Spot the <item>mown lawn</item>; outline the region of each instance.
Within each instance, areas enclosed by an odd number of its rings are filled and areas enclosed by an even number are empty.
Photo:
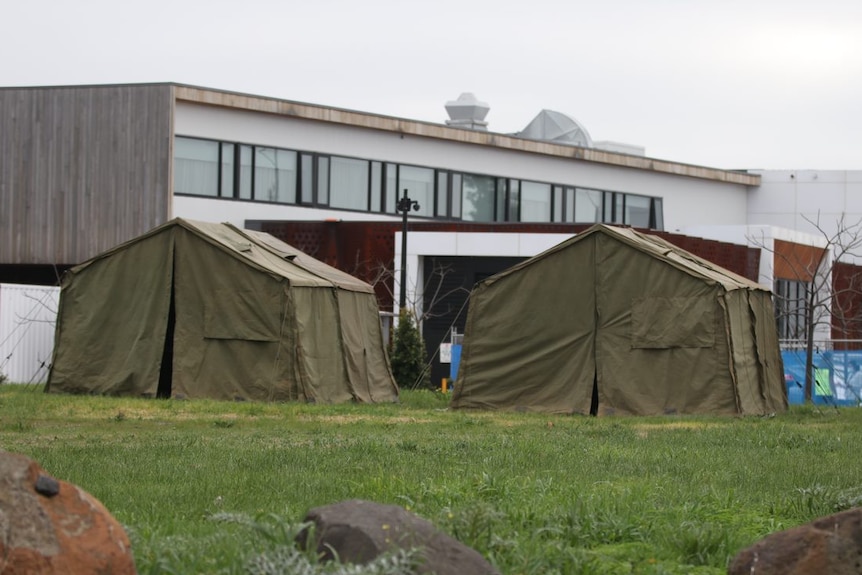
[[[736,551],[765,535],[862,502],[862,410],[802,407],[768,418],[699,417],[623,418],[551,417],[536,414],[449,412],[444,396],[427,392],[403,392],[401,404],[333,406],[135,399],[47,395],[36,387],[0,386],[0,447],[32,457],[54,476],[77,484],[101,500],[130,532],[139,573],[248,573],[248,560],[287,542],[308,508],[353,498],[398,504],[424,517],[482,553],[505,574],[720,574]]]

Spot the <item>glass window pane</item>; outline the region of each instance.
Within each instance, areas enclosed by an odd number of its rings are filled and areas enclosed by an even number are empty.
[[[386,166],[385,186],[384,211],[386,213],[397,213],[397,203],[400,196],[397,185],[397,165],[388,163]]]
[[[489,222],[494,221],[495,197],[495,178],[468,174],[462,174],[463,191],[462,200],[462,219],[470,221],[476,221]]]
[[[496,189],[496,196],[495,219],[497,221],[508,221],[507,206],[507,196],[506,192],[507,188],[507,180],[503,178],[497,178]]]
[[[200,140],[180,137],[176,137],[174,144],[174,193],[208,196],[218,196],[219,158],[219,142]]]
[[[296,203],[296,152],[271,148],[255,148],[255,199],[259,200],[284,203]]]
[[[323,205],[327,205],[329,201],[329,157],[317,157],[317,204]]]
[[[520,221],[520,212],[521,208],[520,203],[520,180],[510,180],[509,185],[509,220],[515,222]]]
[[[300,185],[301,189],[301,202],[307,204],[313,203],[313,156],[304,153],[301,157],[301,181]]]
[[[663,221],[663,203],[661,198],[652,198],[653,206],[653,217],[654,221],[652,223],[653,229],[658,230],[664,230]]]
[[[577,188],[575,194],[575,214],[574,221],[578,223],[598,223],[602,221],[602,200],[603,196],[602,191]]]
[[[650,197],[627,195],[625,201],[625,219],[624,223],[633,227],[646,228],[650,228]]]
[[[247,145],[240,145],[240,152],[239,196],[242,199],[252,199],[252,147]]]
[[[563,188],[559,186],[553,186],[553,193],[554,198],[553,207],[553,222],[563,222],[564,211],[563,200]]]
[[[371,162],[371,172],[370,211],[379,212],[382,210],[381,200],[382,196],[382,164],[379,162]]]
[[[439,217],[447,217],[449,189],[448,184],[448,172],[442,171],[437,172],[437,203],[435,215]]]
[[[434,208],[434,172],[432,169],[401,165],[399,168],[399,183],[398,190],[402,193],[406,188],[409,198],[419,203],[419,210],[409,212],[413,215],[432,216]]]
[[[221,189],[220,196],[230,198],[234,197],[234,161],[235,145],[228,143],[221,143]]]
[[[624,218],[624,194],[620,193],[614,193],[614,204],[613,223],[618,224],[624,223],[623,216]]]
[[[565,213],[564,222],[575,222],[575,190],[572,188],[565,188]]]
[[[521,222],[549,222],[551,214],[551,186],[547,184],[526,181],[522,181],[520,190],[521,198]]]
[[[360,211],[368,211],[368,205],[369,161],[337,157],[331,157],[330,162],[330,197],[329,206]]]
[[[451,216],[454,218],[461,218],[462,180],[462,175],[452,173],[452,192],[451,196],[452,202]]]

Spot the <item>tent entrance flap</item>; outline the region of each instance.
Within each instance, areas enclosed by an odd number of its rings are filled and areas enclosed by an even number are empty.
[[[164,344],[160,367],[158,387],[157,388],[157,398],[170,398],[172,395],[172,380],[173,366],[174,344],[174,337],[176,322],[174,276],[172,267],[169,307]]]

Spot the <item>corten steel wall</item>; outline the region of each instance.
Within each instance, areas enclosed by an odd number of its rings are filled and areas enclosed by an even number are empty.
[[[401,222],[291,222],[257,221],[245,223],[249,227],[267,232],[313,256],[375,285],[381,309],[391,309],[393,302],[392,292],[393,286],[391,274],[383,281],[376,281],[380,270],[392,270],[395,251],[394,234],[401,230]],[[761,250],[739,245],[670,233],[645,230],[703,258],[753,281],[757,281]],[[587,229],[589,225],[513,223],[426,222],[408,222],[408,231],[432,232],[577,233]]]
[[[76,264],[165,222],[170,213],[173,97],[173,86],[167,84],[0,89],[0,264]]]
[[[832,269],[832,286],[835,297],[833,301],[832,336],[835,341],[834,345],[836,349],[862,349],[862,266],[840,262],[836,262]],[[857,341],[840,341],[842,340],[859,340]]]

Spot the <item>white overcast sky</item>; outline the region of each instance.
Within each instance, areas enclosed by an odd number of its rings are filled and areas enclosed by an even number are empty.
[[[490,105],[489,130],[506,133],[522,130],[542,108],[566,113],[584,125],[594,140],[608,140],[644,146],[649,157],[730,169],[862,169],[862,0],[440,0],[435,2],[402,0],[0,0],[0,86],[158,82],[169,81],[441,123],[446,119],[445,103],[468,91]]]

